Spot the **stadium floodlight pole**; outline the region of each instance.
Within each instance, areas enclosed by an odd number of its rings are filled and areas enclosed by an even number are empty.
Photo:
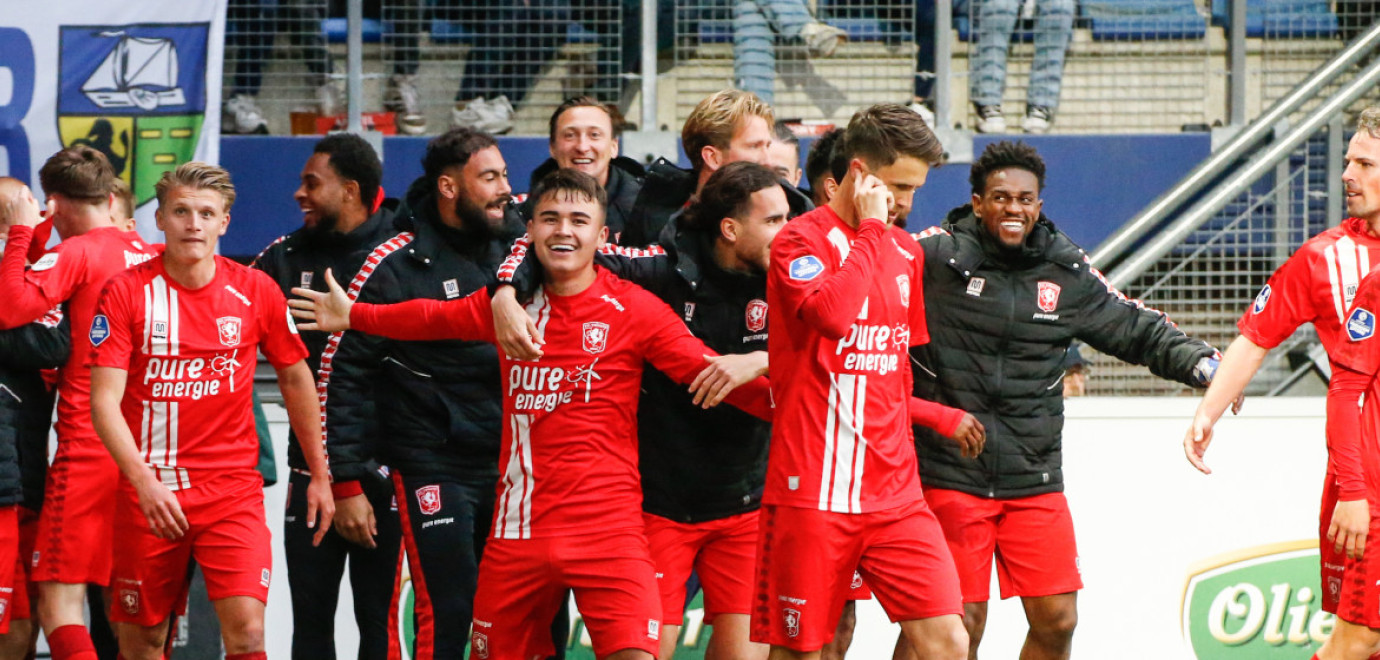
[[[645,131],[656,131],[657,90],[657,0],[642,0],[641,5],[641,55],[642,77],[641,123],[640,130]]]
[[[362,118],[362,25],[363,18],[362,5],[363,0],[348,0],[347,5],[348,34],[347,41],[347,131],[356,134],[364,134]]]
[[[1230,177],[1163,231],[1152,241],[1138,250],[1106,277],[1115,288],[1124,289],[1133,280],[1148,270],[1159,259],[1170,252],[1181,240],[1208,220],[1230,201],[1250,187],[1252,183],[1351,104],[1371,90],[1380,78],[1380,62],[1375,62],[1309,114],[1307,118],[1292,128]]]
[[[1356,39],[1328,62],[1311,73],[1302,83],[1276,102],[1262,115],[1238,132],[1224,145],[1220,147],[1169,190],[1158,197],[1149,205],[1123,225],[1092,252],[1091,259],[1100,268],[1106,267],[1111,259],[1118,258],[1206,186],[1227,167],[1241,157],[1274,130],[1277,125],[1305,103],[1318,97],[1323,89],[1340,76],[1350,71],[1355,64],[1380,45],[1380,21],[1363,35]]]

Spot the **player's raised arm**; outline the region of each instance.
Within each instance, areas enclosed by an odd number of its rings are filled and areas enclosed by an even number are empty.
[[[352,329],[384,337],[409,341],[455,339],[478,341],[493,341],[494,335],[490,296],[485,289],[458,300],[446,301],[419,299],[394,304],[378,305],[352,302],[328,270],[326,274],[330,291],[325,293],[295,287],[292,292],[302,298],[289,301],[294,316],[310,322],[300,325],[302,329],[332,332]]]

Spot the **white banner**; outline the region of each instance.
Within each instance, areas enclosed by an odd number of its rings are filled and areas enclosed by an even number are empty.
[[[24,11],[0,12],[0,174],[25,180],[37,191],[38,170],[49,156],[67,146],[88,145],[105,153],[121,178],[130,184],[136,198],[140,232],[150,239],[158,235],[152,223],[154,186],[162,173],[190,160],[218,161],[221,86],[226,0],[147,0],[119,2],[92,0],[46,0],[28,4]]]

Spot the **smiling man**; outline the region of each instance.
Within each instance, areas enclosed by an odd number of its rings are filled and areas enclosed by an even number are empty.
[[[165,174],[157,183],[157,225],[167,236],[163,255],[116,276],[106,285],[89,328],[92,417],[97,433],[124,476],[117,490],[105,495],[115,501],[115,535],[111,619],[119,623],[120,655],[130,660],[162,659],[171,617],[187,594],[193,560],[200,567],[220,622],[227,660],[264,660],[264,615],[271,577],[271,537],[266,525],[252,398],[256,353],[261,350],[276,371],[291,426],[299,439],[310,477],[306,487],[306,523],[318,544],[329,529],[334,508],[312,373],[283,295],[266,275],[215,255],[218,240],[228,229],[235,192],[225,169],[193,161]]]
[[[335,526],[319,546],[313,545],[305,514],[308,475],[299,437],[290,433],[288,451],[290,497],[284,523],[284,546],[293,606],[293,657],[334,659],[335,615],[341,580],[348,560],[355,613],[361,641],[361,660],[387,658],[389,602],[396,570],[400,533],[391,480],[373,459],[379,431],[372,415],[362,415],[357,419],[367,427],[349,438],[369,441],[363,446],[327,436],[337,510]],[[337,272],[355,273],[376,246],[394,237],[396,200],[383,199],[381,162],[371,146],[357,135],[337,134],[320,139],[303,168],[294,198],[302,212],[302,228],[273,242],[255,261],[254,266],[268,274],[286,296],[294,286],[325,290],[324,271],[329,268]],[[314,374],[318,374],[329,334],[304,330],[301,336],[310,353],[306,361]],[[373,405],[370,399],[353,402],[364,410]]]
[[[475,606],[471,656],[493,660],[524,660],[548,656],[553,650],[544,630],[569,589],[574,591],[597,657],[613,660],[649,660],[658,653],[662,608],[644,533],[638,463],[636,412],[644,360],[683,385],[704,373],[711,350],[691,334],[674,312],[650,293],[593,265],[594,250],[608,237],[603,222],[604,193],[590,175],[559,169],[535,187],[536,213],[527,225],[532,247],[544,270],[543,284],[525,309],[547,339],[542,355],[533,361],[502,357],[504,467],[490,540],[484,554]],[[312,302],[294,301],[327,330],[348,327],[417,341],[459,337],[496,342],[490,294],[483,289],[462,300],[443,302],[421,300],[386,306],[354,304],[337,285],[328,296],[300,289]],[[766,380],[759,378],[728,394],[729,401],[761,418],[771,415]]]
[[[993,559],[995,555],[1002,597],[1021,596],[1030,627],[1021,657],[1032,660],[1068,658],[1076,619],[1076,592],[1082,587],[1072,521],[1063,492],[1061,433],[1063,424],[1062,378],[1065,355],[1073,339],[1129,362],[1148,365],[1154,374],[1195,387],[1206,386],[1216,365],[1214,348],[1181,332],[1162,312],[1147,308],[1108,286],[1080,249],[1042,213],[1045,164],[1033,146],[1007,140],[989,145],[970,167],[971,203],[951,212],[942,226],[917,234],[924,257],[924,293],[931,343],[913,349],[915,395],[974,413],[987,430],[987,446],[975,460],[956,451],[952,443],[920,425],[914,428],[924,494],[942,525],[959,574],[971,658],[975,658],[985,625]]]
[[[564,101],[552,114],[549,125],[549,148],[551,157],[535,170],[530,179],[531,187],[547,175],[559,168],[575,169],[590,175],[604,187],[608,197],[606,225],[609,229],[611,242],[617,243],[642,186],[646,172],[642,165],[630,158],[618,155],[623,121],[610,107],[589,96],[578,96]],[[523,217],[531,217],[534,201],[530,197],[521,208]]]

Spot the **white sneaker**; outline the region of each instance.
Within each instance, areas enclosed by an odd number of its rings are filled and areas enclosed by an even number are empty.
[[[1022,127],[1026,133],[1037,134],[1042,134],[1048,131],[1052,123],[1052,117],[1053,113],[1050,108],[1043,106],[1028,106]]]
[[[452,127],[465,127],[495,135],[503,134],[512,130],[514,109],[506,96],[500,95],[490,102],[482,98],[477,98],[466,103],[458,103],[452,110]]]
[[[241,94],[233,97],[224,103],[222,113],[222,133],[231,134],[268,134],[267,123],[255,102],[254,97]]]
[[[811,57],[824,58],[832,56],[841,44],[848,40],[847,33],[841,29],[815,20],[802,28],[800,36],[806,45],[808,53]]]
[[[315,89],[315,97],[317,101],[319,113],[323,116],[335,116],[343,111],[344,104],[342,102],[340,90],[333,82],[328,80]]]
[[[980,133],[1003,133],[1007,131],[1007,125],[1000,105],[986,105],[974,104],[977,119],[976,130]]]
[[[384,110],[395,112],[395,122],[399,131],[409,135],[419,135],[426,131],[426,118],[421,109],[419,91],[416,84],[416,75],[394,74],[389,77],[383,99]]]
[[[918,114],[931,130],[935,130],[935,122],[936,118],[934,112],[921,101],[917,100],[908,105],[909,109]]]

